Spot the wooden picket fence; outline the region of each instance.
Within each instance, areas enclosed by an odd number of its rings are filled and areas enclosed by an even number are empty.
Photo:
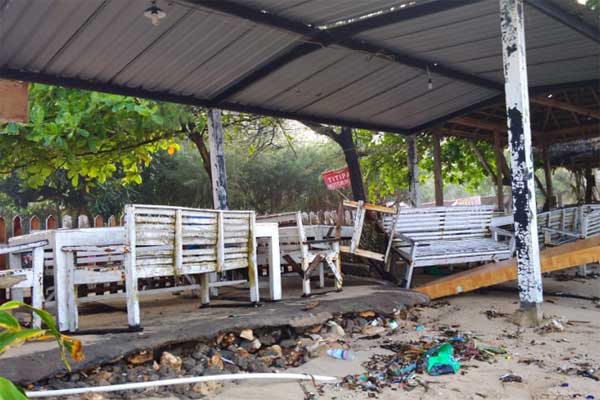
[[[107,219],[100,215],[96,215],[90,223],[88,215],[80,215],[75,218],[69,215],[64,215],[60,221],[54,215],[49,215],[42,219],[38,215],[26,216],[17,215],[12,218],[6,218],[0,215],[0,244],[7,243],[9,238],[26,234],[37,231],[64,228],[83,228],[113,226],[119,226],[123,225],[123,217],[119,217],[112,215]],[[6,255],[0,255],[0,269],[6,269],[7,261]]]

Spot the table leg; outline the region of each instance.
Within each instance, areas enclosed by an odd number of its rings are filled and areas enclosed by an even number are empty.
[[[281,279],[281,269],[279,245],[279,239],[272,236],[268,238],[269,251],[268,255],[269,267],[269,285],[271,300],[276,301],[281,300],[282,296]]]

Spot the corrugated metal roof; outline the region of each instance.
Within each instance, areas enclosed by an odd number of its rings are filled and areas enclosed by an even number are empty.
[[[246,109],[287,116],[383,128],[403,132],[500,94],[503,80],[498,0],[484,0],[472,5],[442,11],[358,33],[355,48],[367,43],[376,51],[358,50],[343,43],[314,45],[314,38],[285,30],[285,26],[271,26],[243,15],[209,8],[211,2],[158,0],[158,4],[168,15],[156,28],[142,14],[151,2],[147,0],[0,0],[0,75],[14,77],[25,76],[29,79],[206,105],[215,105],[210,101],[258,71],[266,71],[253,80],[243,84],[219,105],[225,108]],[[600,46],[593,40],[529,6],[525,10],[530,84],[536,86],[600,78]],[[440,4],[442,0],[237,0],[227,4],[250,7],[271,17],[286,18],[305,27],[333,24],[405,4],[425,10],[430,3]],[[435,63],[497,83],[492,87],[472,81],[458,80],[450,75],[432,74],[433,90],[429,89],[426,65],[433,67]],[[572,5],[574,0],[552,0],[588,23],[595,14]],[[409,65],[392,60],[391,52],[422,60]],[[282,56],[290,59],[270,69]]]
[[[269,12],[276,15],[292,19],[314,25],[327,25],[350,19],[361,17],[370,14],[381,11],[386,11],[393,8],[410,6],[416,4],[419,0],[336,0],[332,1],[314,0],[244,0],[243,3],[248,6]]]

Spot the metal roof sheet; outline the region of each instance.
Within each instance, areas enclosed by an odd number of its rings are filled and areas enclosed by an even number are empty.
[[[243,6],[245,11],[232,14],[208,0],[157,0],[168,16],[155,28],[142,14],[149,4],[149,0],[0,0],[0,77],[18,78],[203,105],[250,111],[405,132],[500,94],[503,82],[498,0],[482,0],[474,4],[435,12],[357,33],[351,46],[346,41],[323,43],[314,38],[319,31],[312,27],[359,19],[368,14],[385,12],[384,24],[393,7],[427,10],[431,4],[444,4],[441,0],[232,0],[225,2],[232,7]],[[599,43],[528,5],[525,18],[530,83],[534,86],[598,79],[600,75],[600,47]],[[548,0],[565,8],[569,14],[589,24],[598,15],[573,4],[575,0]],[[285,23],[270,25],[261,19],[262,15],[272,18],[286,18],[297,27],[286,31]],[[436,72],[436,63],[458,71],[454,76]],[[432,68],[433,90],[428,88],[426,65]],[[224,93],[229,94],[217,103],[212,100]],[[245,16],[252,7],[257,14]],[[460,78],[469,73],[473,80]]]

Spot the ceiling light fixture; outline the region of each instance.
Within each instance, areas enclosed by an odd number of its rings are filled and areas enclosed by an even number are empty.
[[[160,20],[166,17],[166,13],[160,8],[156,5],[156,1],[152,1],[152,5],[147,9],[145,10],[144,15],[146,18],[150,19],[152,23],[154,26],[158,26],[160,22]]]

